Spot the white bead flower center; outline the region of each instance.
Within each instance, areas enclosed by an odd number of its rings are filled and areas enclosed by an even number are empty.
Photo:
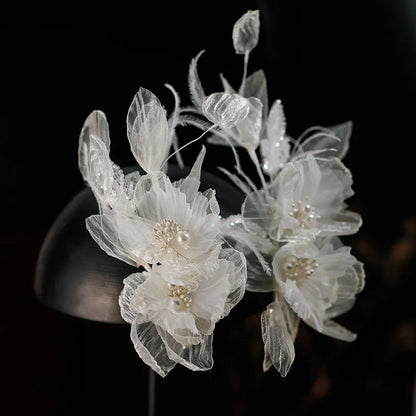
[[[317,260],[311,258],[297,257],[293,255],[285,258],[282,263],[282,271],[285,282],[287,278],[288,279],[294,281],[299,284],[311,277],[316,270],[318,266]]]
[[[316,224],[316,222],[320,217],[316,212],[314,207],[309,203],[309,199],[307,196],[304,201],[299,199],[296,203],[293,203],[289,215],[297,220],[302,228],[308,228]]]
[[[166,253],[173,254],[176,249],[181,249],[188,250],[190,247],[190,241],[191,237],[188,231],[184,229],[182,225],[178,224],[171,220],[164,219],[155,225],[154,231],[155,239],[161,247],[162,251]]]
[[[190,290],[187,286],[177,285],[171,284],[168,292],[168,296],[172,298],[172,304],[176,311],[185,309],[188,310],[191,308],[192,303],[192,299]]]

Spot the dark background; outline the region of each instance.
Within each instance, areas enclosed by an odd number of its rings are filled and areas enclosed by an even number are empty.
[[[77,164],[78,135],[85,119],[93,109],[103,109],[109,121],[112,140],[112,159],[122,167],[134,164],[125,134],[125,116],[133,96],[141,85],[155,93],[170,112],[174,102],[164,83],[171,83],[180,94],[184,103],[188,103],[187,72],[190,59],[202,49],[207,50],[200,61],[200,75],[207,94],[221,89],[218,73],[222,72],[237,87],[242,75],[242,57],[234,55],[231,39],[232,24],[247,10],[261,9],[260,43],[250,56],[249,73],[263,67],[268,80],[270,101],[280,97],[284,105],[290,134],[295,137],[312,124],[331,125],[351,119],[355,123],[349,152],[344,162],[353,173],[355,193],[349,206],[363,216],[364,224],[359,233],[346,239],[356,257],[365,263],[368,281],[353,310],[339,320],[359,336],[352,345],[324,337],[302,324],[295,344],[297,356],[286,380],[272,370],[265,374],[261,372],[262,348],[259,313],[246,317],[237,312],[216,327],[213,371],[195,374],[179,366],[163,380],[156,377],[156,414],[190,414],[263,415],[268,408],[281,415],[411,414],[415,376],[416,328],[414,318],[416,231],[415,188],[416,2],[403,0],[347,2],[306,1],[240,1],[233,7],[225,2],[158,4],[121,9],[120,5],[96,5],[92,13],[63,7],[60,11],[53,9],[19,11],[4,24],[1,77],[6,83],[0,122],[0,180],[1,204],[0,227],[1,292],[0,313],[0,415],[120,414],[127,412],[141,415],[147,412],[147,369],[133,351],[126,326],[97,323],[65,316],[40,304],[32,291],[36,261],[44,236],[64,207],[84,186]],[[231,152],[208,145],[205,169],[216,174],[216,165],[231,167]],[[201,146],[197,143],[183,152],[186,163],[191,163]],[[197,132],[190,129],[192,139]]]

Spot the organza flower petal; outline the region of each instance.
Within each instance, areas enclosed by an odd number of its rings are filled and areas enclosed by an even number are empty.
[[[86,226],[91,235],[98,245],[109,255],[137,267],[142,266],[147,267],[146,253],[148,253],[152,238],[152,231],[147,224],[137,218],[133,218],[115,214],[111,212],[107,212],[102,215],[93,215],[86,219]]]
[[[169,358],[167,349],[156,327],[153,323],[144,320],[139,317],[137,317],[131,326],[130,336],[136,351],[142,360],[148,365],[157,373],[162,377],[164,377],[173,369],[177,362]]]
[[[275,201],[263,190],[259,190],[251,193],[246,197],[241,208],[242,217],[245,227],[250,231],[256,233],[261,232],[265,236],[267,235],[272,227],[272,221],[275,215]]]
[[[164,343],[168,357],[171,360],[181,364],[192,371],[203,371],[210,370],[213,366],[213,354],[212,344],[213,336],[212,334],[208,335],[199,343],[195,345],[184,346],[176,341],[168,332],[161,328],[157,327],[158,332]]]
[[[119,297],[119,302],[121,315],[124,320],[129,323],[133,323],[136,318],[138,314],[135,303],[135,294],[139,286],[145,281],[146,277],[146,273],[133,273],[123,280],[123,285],[124,285]]]

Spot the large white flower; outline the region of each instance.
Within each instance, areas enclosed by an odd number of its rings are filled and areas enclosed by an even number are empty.
[[[354,194],[351,188],[352,180],[350,172],[338,158],[324,159],[316,158],[310,154],[306,154],[303,158],[286,164],[267,190],[255,191],[247,196],[242,208],[243,218],[247,219],[247,224],[255,223],[268,233],[271,238],[280,241],[289,241],[307,239],[313,239],[319,236],[347,235],[355,233],[361,225],[361,218],[359,214],[346,210],[345,200]]]
[[[245,258],[233,249],[220,250],[218,246],[207,261],[197,265],[189,264],[180,269],[163,265],[154,265],[150,271],[132,274],[124,280],[124,288],[120,296],[120,305],[123,318],[132,325],[131,338],[139,356],[159,374],[164,377],[178,362],[193,370],[206,370],[212,367],[212,336],[216,322],[228,314],[232,307],[242,298],[245,289],[246,273]]]
[[[159,172],[142,176],[138,180],[133,201],[135,211],[134,215],[126,215],[122,212],[108,210],[99,215],[90,216],[87,220],[87,227],[92,236],[96,241],[108,254],[123,260],[129,259],[128,263],[136,265],[163,263],[178,266],[197,261],[207,256],[219,242],[219,208],[214,193],[210,190],[204,193],[198,192],[196,187],[190,186],[187,180],[176,183],[172,183],[164,173]],[[119,252],[124,253],[121,258]]]

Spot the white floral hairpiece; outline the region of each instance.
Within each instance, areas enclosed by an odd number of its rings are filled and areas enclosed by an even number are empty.
[[[361,225],[360,215],[346,210],[345,200],[353,195],[351,174],[341,162],[348,149],[352,126],[351,121],[332,127],[311,127],[295,140],[286,133],[286,122],[281,100],[274,101],[269,111],[266,78],[262,70],[246,76],[249,53],[259,43],[259,11],[249,11],[235,23],[232,36],[235,52],[244,56],[243,78],[239,90],[234,90],[221,74],[224,91],[206,95],[197,72],[197,64],[202,52],[191,61],[188,79],[192,107],[181,107],[178,94],[169,86],[175,97],[175,108],[168,118],[159,100],[148,90],[140,88],[127,113],[127,135],[133,155],[145,173],[133,172],[126,175],[109,157],[110,139],[107,119],[101,111],[92,112],[82,128],[79,145],[79,165],[81,173],[97,199],[100,213],[86,219],[87,230],[106,253],[138,268],[137,272],[125,278],[119,301],[123,319],[131,324],[131,339],[139,357],[163,377],[178,363],[192,370],[208,370],[213,366],[212,341],[214,327],[242,298],[246,289],[255,292],[273,292],[274,300],[261,315],[261,326],[265,352],[264,371],[274,366],[282,376],[286,375],[294,359],[294,343],[300,319],[321,333],[350,342],[356,336],[332,320],[350,309],[364,284],[363,266],[342,243],[338,236],[356,233]],[[206,150],[202,148],[188,175],[173,183],[165,173],[166,163],[175,153],[179,166],[183,166],[175,128],[188,125],[203,128],[204,134],[184,145],[193,143],[209,132],[208,143],[231,146],[236,160],[236,173],[220,168],[246,196],[240,214],[221,219],[214,189],[199,192],[201,169]],[[242,169],[236,147],[244,147],[253,162],[262,183],[259,189]]]

